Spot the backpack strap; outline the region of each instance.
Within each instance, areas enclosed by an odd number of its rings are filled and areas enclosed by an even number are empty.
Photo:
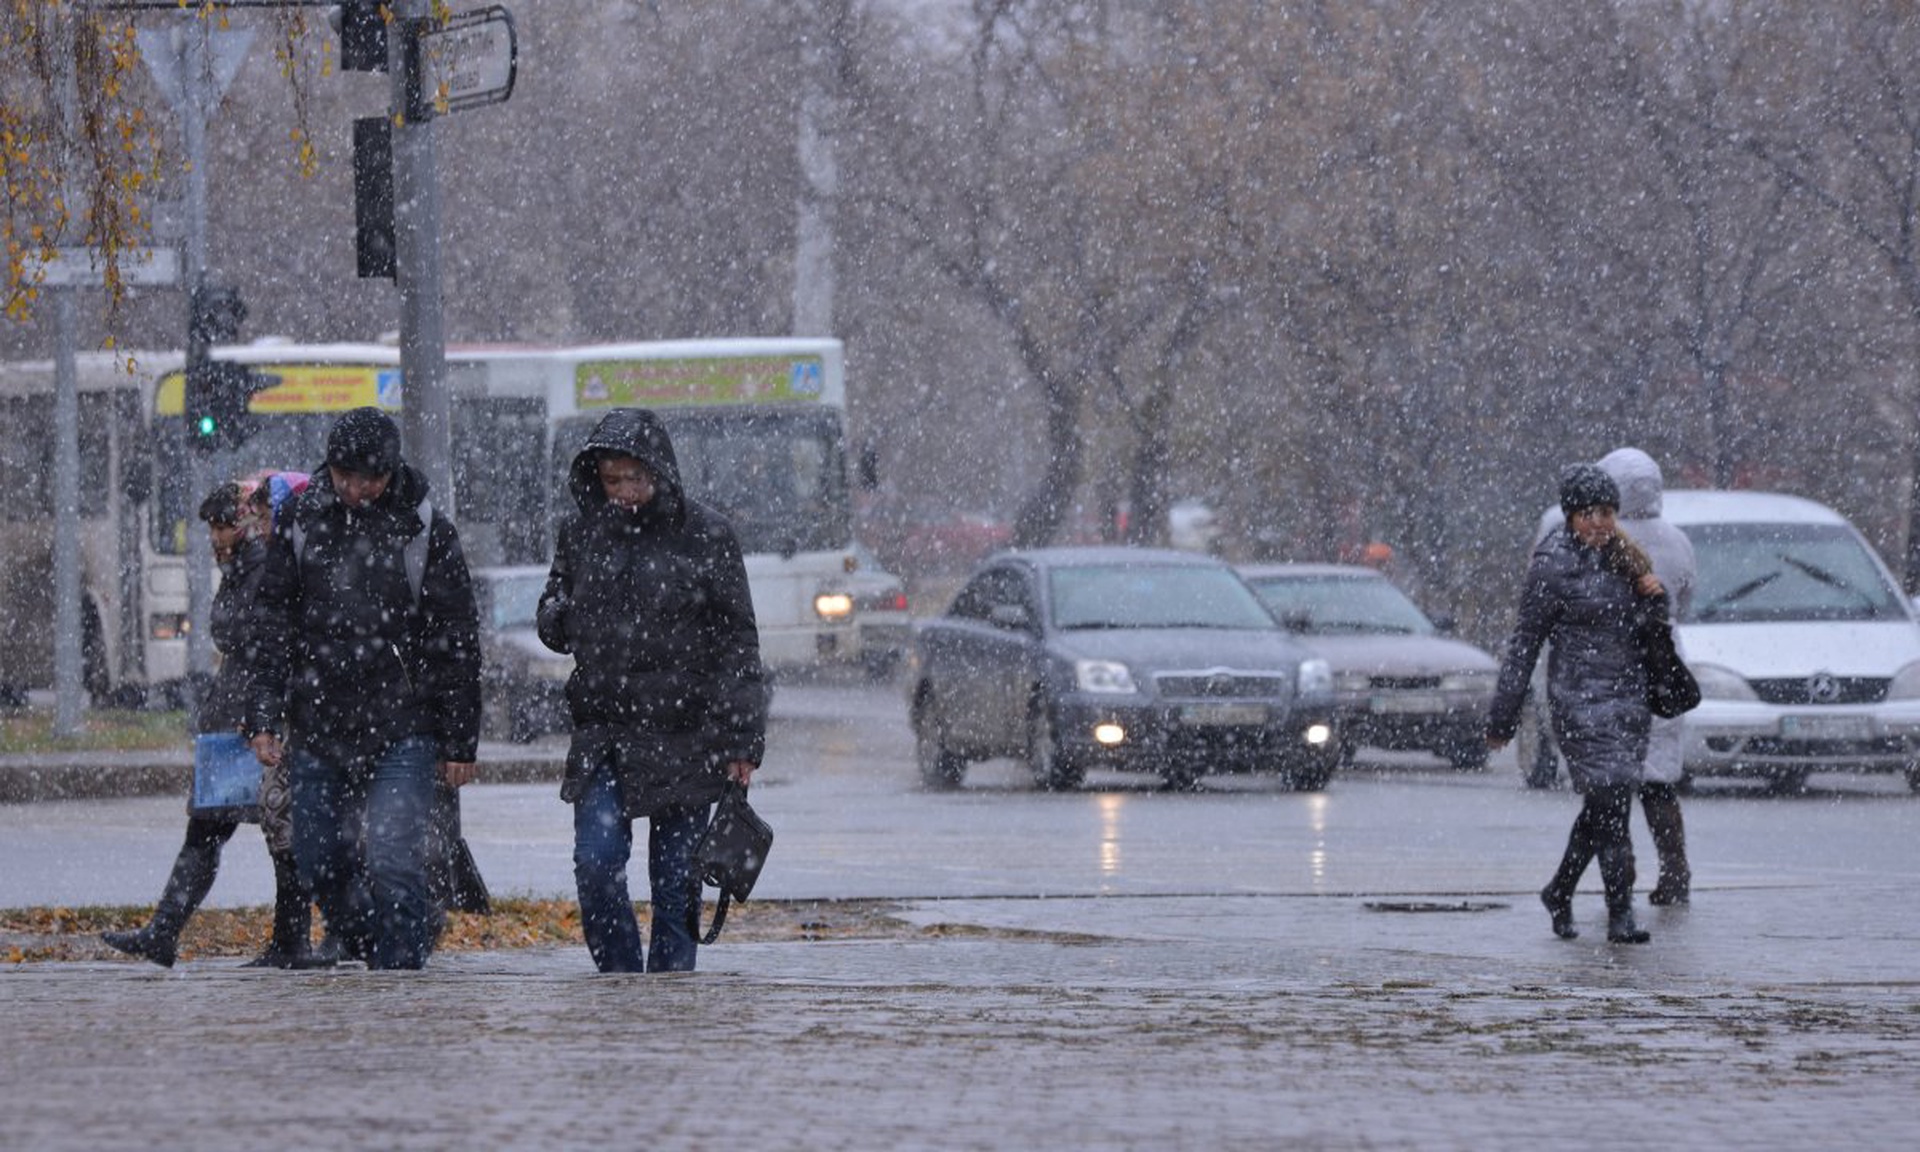
[[[403,561],[415,608],[421,603],[434,508],[429,498],[423,497],[415,509],[423,527],[411,537],[403,548]],[[295,518],[289,530],[297,566],[304,562],[306,536],[303,524]]]

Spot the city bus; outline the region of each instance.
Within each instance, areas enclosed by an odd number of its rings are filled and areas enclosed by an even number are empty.
[[[83,684],[96,701],[104,702],[115,686],[144,680],[140,529],[133,508],[146,498],[145,486],[151,474],[146,394],[149,378],[128,367],[159,359],[156,354],[91,352],[76,355]],[[55,364],[51,359],[0,363],[0,525],[0,706],[24,705],[28,692],[53,685],[54,605],[53,543],[56,517],[53,505]]]
[[[453,486],[451,511],[473,567],[545,565],[555,525],[569,510],[565,470],[601,411],[625,403],[655,408],[671,428],[688,490],[725,510],[741,536],[768,666],[778,671],[860,659],[845,577],[855,566],[846,455],[845,392],[839,341],[768,338],[547,347],[457,346],[448,350]],[[82,353],[78,358],[83,677],[94,702],[176,701],[187,667],[187,541],[202,492],[194,492],[184,408],[183,353]],[[52,685],[53,362],[43,359],[0,365],[0,585],[6,608],[0,633],[0,705]],[[323,460],[326,431],[342,411],[368,404],[398,412],[403,402],[398,352],[389,344],[298,344],[267,341],[214,349],[214,358],[245,364],[275,381],[251,399],[252,433],[241,446],[213,457],[224,474],[239,476],[267,468],[308,470]]]
[[[611,407],[632,406],[654,409],[672,436],[683,483],[689,493],[720,509],[730,520],[742,545],[759,627],[763,662],[774,671],[858,661],[860,644],[846,578],[856,569],[845,431],[846,399],[841,342],[831,339],[745,338],[589,345],[546,349],[449,349],[449,385],[456,407],[466,398],[483,396],[496,405],[518,402],[541,414],[546,437],[542,454],[508,464],[509,473],[487,483],[527,489],[546,502],[538,545],[545,560],[555,522],[573,509],[566,485],[569,466],[600,416]],[[456,445],[455,456],[478,474],[481,457]],[[534,460],[543,461],[544,476],[528,477],[523,471]],[[509,534],[500,542],[511,549],[531,543]]]

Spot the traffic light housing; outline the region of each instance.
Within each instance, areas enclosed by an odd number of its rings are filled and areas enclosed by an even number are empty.
[[[341,69],[348,71],[385,71],[388,67],[387,24],[381,0],[345,0],[338,9]]]
[[[247,315],[247,309],[237,288],[229,285],[203,284],[193,288],[190,299],[189,340],[203,347],[232,343],[238,339],[240,327]]]
[[[184,408],[189,439],[197,450],[209,452],[222,448],[237,448],[247,440],[253,430],[249,404],[253,394],[270,385],[271,379],[235,363],[210,360],[188,368],[185,379]]]
[[[387,116],[357,118],[353,124],[353,170],[354,174],[356,271],[360,278],[395,278],[397,248],[392,167],[392,122]]]

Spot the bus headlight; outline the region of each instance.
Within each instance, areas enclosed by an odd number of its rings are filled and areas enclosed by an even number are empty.
[[[184,638],[191,630],[190,621],[186,613],[155,613],[150,616],[150,640],[176,640]]]
[[[853,610],[853,599],[849,594],[842,592],[824,592],[816,595],[813,602],[816,614],[826,621],[837,621],[848,618]]]

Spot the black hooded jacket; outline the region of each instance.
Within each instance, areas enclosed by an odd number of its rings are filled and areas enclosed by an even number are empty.
[[[258,644],[249,732],[274,731],[325,759],[369,757],[402,737],[423,734],[437,737],[442,760],[471,763],[476,756],[480,715],[480,663],[477,614],[471,581],[456,529],[437,507],[433,512],[418,603],[406,571],[405,546],[423,528],[417,508],[428,493],[427,479],[402,463],[378,500],[354,509],[339,500],[326,467],[316,468],[311,486],[281,510],[254,603]]]
[[[743,554],[730,524],[720,513],[685,495],[669,434],[650,411],[614,409],[601,419],[570,469],[569,488],[579,510],[558,527],[553,566],[538,609],[538,633],[548,648],[573,655],[576,661],[566,692],[575,734],[562,798],[576,801],[592,769],[609,755],[615,759],[626,813],[643,817],[664,804],[704,804],[719,797],[728,761],[761,762],[768,702]],[[641,460],[655,480],[655,496],[633,512],[609,503],[598,479],[598,460],[609,452]]]

